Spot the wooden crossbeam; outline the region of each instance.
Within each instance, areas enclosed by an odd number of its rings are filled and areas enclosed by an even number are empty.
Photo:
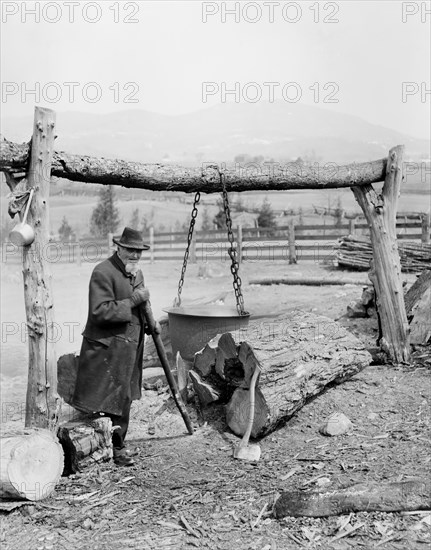
[[[52,158],[51,175],[73,181],[111,185],[159,191],[172,191],[214,193],[221,191],[220,170],[224,173],[227,189],[232,192],[262,190],[314,189],[341,188],[368,185],[385,180],[387,158],[381,159],[375,161],[342,165],[332,162],[307,164],[297,162],[252,164],[229,169],[213,163],[205,163],[197,167],[185,167],[158,163],[148,164],[80,155],[75,155],[55,151]],[[0,170],[9,174],[19,174],[29,169],[29,144],[17,144],[2,138],[0,142]]]

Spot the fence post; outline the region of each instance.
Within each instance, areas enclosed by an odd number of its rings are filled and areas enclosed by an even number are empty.
[[[355,218],[351,218],[353,219],[349,219],[349,235],[350,235],[354,236],[355,232]]]
[[[423,214],[421,224],[422,222],[422,229],[421,242],[424,244],[429,244],[430,242],[430,214]]]
[[[197,233],[195,230],[192,237],[190,253],[190,262],[194,264],[197,263],[196,250],[196,242],[197,236],[196,238]]]
[[[150,263],[154,263],[155,257],[154,242],[154,228],[150,226],[149,230],[150,250]]]
[[[241,264],[243,260],[243,238],[242,225],[238,225],[237,228],[237,254],[238,264]]]
[[[295,239],[295,230],[294,221],[292,218],[289,222],[288,238],[289,248],[289,264],[296,264],[297,262],[296,254]]]

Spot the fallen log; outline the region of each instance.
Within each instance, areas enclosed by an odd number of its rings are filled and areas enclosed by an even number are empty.
[[[329,383],[341,380],[359,371],[371,362],[371,356],[358,339],[337,323],[326,317],[299,311],[294,311],[268,322],[250,323],[248,328],[237,332],[227,333],[214,339],[195,357],[199,365],[199,376],[219,393],[221,402],[228,400],[226,408],[226,420],[229,427],[236,435],[243,436],[247,427],[249,400],[248,390],[252,373],[258,364],[262,372],[258,380],[256,388],[255,418],[251,435],[255,438],[265,435],[284,423],[312,397],[324,390]],[[231,348],[237,351],[234,357],[232,353],[217,364],[217,356],[221,357]],[[201,363],[204,356],[209,360],[204,369]],[[218,352],[221,341],[223,350]]]
[[[369,284],[365,281],[360,281],[350,278],[339,279],[333,278],[290,278],[282,277],[280,278],[265,278],[253,279],[249,281],[249,284],[266,285],[280,284],[289,285],[317,286],[330,285],[358,285],[363,286]]]
[[[0,439],[0,499],[26,499],[32,501],[39,501],[49,496],[55,488],[62,474],[64,460],[62,447],[49,430],[36,429],[20,434]]]
[[[298,517],[302,516],[313,517],[324,517],[364,511],[368,512],[375,511],[392,512],[418,510],[427,510],[431,508],[431,482],[427,479],[380,484],[379,483],[357,484],[345,489],[330,490],[323,492],[301,492],[297,491],[283,492],[274,504],[273,513],[276,518],[282,518],[287,516]]]

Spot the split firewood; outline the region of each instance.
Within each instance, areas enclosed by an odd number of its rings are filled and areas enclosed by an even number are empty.
[[[58,428],[58,437],[64,451],[64,468],[63,475],[66,476],[80,471],[80,463],[88,456],[97,461],[108,460],[113,457],[112,442],[112,423],[110,419],[106,417],[99,418],[66,422]]]
[[[193,367],[200,375],[204,377],[209,375],[215,366],[218,341],[221,335],[219,335],[207,343],[203,349],[199,351],[195,354],[194,363]]]
[[[392,512],[418,510],[429,510],[431,506],[431,483],[427,478],[418,480],[379,484],[380,483],[358,484],[345,489],[329,490],[322,492],[305,492],[295,491],[282,493],[274,504],[273,513],[276,518],[282,518],[287,516],[298,517],[302,516],[313,517],[324,517],[364,511],[369,512],[375,511]]]
[[[361,270],[368,270],[370,267],[370,261],[373,256],[371,243],[369,239],[353,237],[351,235],[340,238],[336,247],[337,253],[337,261],[340,266]],[[419,272],[425,269],[430,269],[431,263],[431,245],[425,243],[410,241],[412,242],[399,240],[398,247],[402,271],[407,272]]]
[[[182,358],[179,351],[177,352],[176,359],[176,368],[177,384],[179,393],[183,401],[187,404],[188,398],[188,391],[187,387],[188,379],[188,368],[185,362]]]
[[[242,436],[245,432],[248,419],[250,377],[258,364],[262,372],[256,386],[255,417],[252,432],[252,437],[265,435],[287,420],[306,403],[308,399],[324,390],[329,383],[350,376],[371,363],[371,356],[360,341],[340,325],[328,318],[305,312],[294,311],[284,316],[257,324],[250,323],[248,329],[219,336],[207,345],[213,350],[222,341],[224,354],[229,341],[228,349],[232,350],[235,342],[236,357],[228,356],[216,371],[213,352],[210,373],[204,377],[192,368],[189,375],[196,380],[198,375],[201,383],[206,383],[205,393],[210,392],[208,385],[220,396],[219,401],[227,402],[226,411],[227,424],[235,434]],[[208,368],[200,366],[200,373]],[[206,354],[200,353],[200,360]],[[220,377],[219,372],[223,373],[224,378]]]
[[[202,407],[204,407],[211,403],[220,400],[220,392],[211,385],[203,380],[197,372],[189,371],[189,376],[192,382],[194,391],[198,397],[200,403]]]
[[[25,499],[33,501],[38,501],[47,497],[52,493],[62,474],[64,459],[62,447],[50,431],[37,429],[26,431],[22,434],[0,439],[0,499]]]
[[[237,369],[237,347],[231,333],[226,333],[221,335],[218,341],[216,353],[215,372],[223,379],[235,385],[241,382],[242,376],[242,372]]]

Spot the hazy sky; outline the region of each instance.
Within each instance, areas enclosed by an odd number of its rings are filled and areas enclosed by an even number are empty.
[[[283,1],[243,2],[158,1],[118,2],[111,0],[95,2],[9,2],[2,0],[1,115],[32,115],[35,103],[60,111],[109,112],[137,108],[168,114],[184,113],[225,101],[251,102],[277,99],[315,105],[360,116],[370,122],[390,127],[416,137],[430,138],[430,41],[431,3],[394,1],[288,2]],[[236,94],[223,95],[226,90],[236,90]],[[203,102],[203,86],[208,94]]]

